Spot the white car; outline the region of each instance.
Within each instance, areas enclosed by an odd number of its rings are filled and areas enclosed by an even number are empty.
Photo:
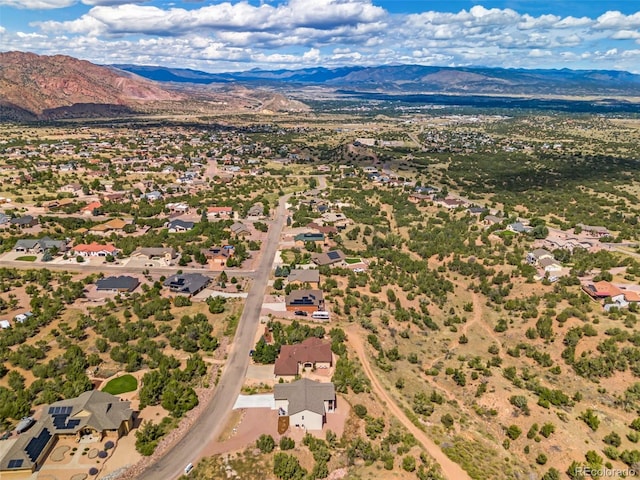
[[[365,269],[363,268],[354,268],[352,271],[355,273],[361,273],[365,272]]]
[[[185,467],[184,471],[185,475],[187,475],[193,470],[194,466],[192,463],[190,463]]]

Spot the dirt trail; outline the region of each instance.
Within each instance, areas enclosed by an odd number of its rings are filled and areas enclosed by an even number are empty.
[[[424,432],[411,422],[404,412],[396,403],[379,381],[372,369],[362,340],[357,331],[352,327],[347,329],[348,338],[349,342],[358,356],[363,366],[365,373],[371,382],[373,392],[385,403],[388,410],[394,417],[398,419],[425,449],[428,453],[440,466],[444,477],[450,480],[471,480],[468,474],[457,464],[448,458],[442,451]]]

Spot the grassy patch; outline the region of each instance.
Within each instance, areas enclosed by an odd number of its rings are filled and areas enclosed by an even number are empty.
[[[123,393],[130,392],[136,390],[138,385],[137,379],[131,375],[123,375],[123,376],[110,380],[107,384],[103,389],[103,391],[111,394],[116,395]]]
[[[16,258],[15,260],[18,261],[34,262],[37,258],[35,255],[24,255],[26,256],[21,256]]]
[[[348,264],[354,264],[361,263],[362,260],[359,258],[345,258],[345,262]]]

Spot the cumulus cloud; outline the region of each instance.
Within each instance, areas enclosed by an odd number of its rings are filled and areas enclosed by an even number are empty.
[[[78,2],[85,5],[83,14],[65,21],[46,20],[32,23],[33,31],[47,38],[19,38],[15,33],[7,32],[0,37],[0,48],[8,50],[18,48],[46,53],[56,50],[73,55],[72,47],[79,49],[77,55],[87,59],[108,57],[126,58],[128,62],[140,62],[208,69],[227,64],[238,70],[243,66],[316,65],[407,63],[528,67],[553,66],[588,67],[590,62],[634,70],[639,69],[633,63],[637,55],[625,55],[626,51],[637,50],[640,42],[640,14],[626,15],[619,12],[607,12],[596,18],[520,13],[513,9],[487,8],[481,5],[456,12],[426,11],[414,14],[393,14],[376,5],[374,0],[287,0],[255,2],[231,0],[199,5],[148,3],[144,0],[0,0],[0,5],[41,8],[61,8]]]

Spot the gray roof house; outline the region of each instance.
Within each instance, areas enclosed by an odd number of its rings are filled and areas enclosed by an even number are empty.
[[[274,395],[275,405],[280,416],[289,416],[289,424],[309,430],[321,430],[326,420],[326,414],[336,411],[336,395],[334,383],[322,383],[304,378],[295,382],[278,384],[274,385]]]
[[[313,253],[311,257],[313,262],[320,266],[326,265],[330,265],[334,264],[343,263],[346,257],[344,253],[340,250],[332,250],[332,251],[321,253]]]
[[[19,478],[12,475],[28,474],[40,467],[55,444],[58,437],[69,436],[77,438],[87,435],[96,436],[100,442],[105,436],[112,436],[116,439],[130,431],[133,426],[133,412],[128,401],[122,401],[117,397],[108,393],[94,390],[83,393],[77,397],[56,402],[44,409],[43,414],[36,424],[26,433],[21,434],[0,461],[0,472],[7,472],[13,478]]]
[[[137,288],[140,283],[138,278],[122,275],[124,276],[112,276],[103,278],[96,281],[97,291],[123,292],[133,292]]]
[[[171,292],[189,295],[195,295],[201,291],[211,282],[211,278],[199,273],[188,273],[186,274],[178,274],[168,277],[165,281],[163,285],[169,288]]]
[[[62,252],[66,250],[66,246],[67,244],[65,240],[55,240],[48,237],[44,237],[40,239],[19,239],[14,246],[14,251],[19,252],[26,252],[41,253],[53,249],[57,249]]]
[[[186,221],[179,219],[175,219],[167,223],[167,227],[169,230],[169,232],[184,232],[193,229],[195,223],[190,221]]]
[[[314,284],[318,287],[320,280],[320,274],[318,270],[314,269],[292,269],[288,275],[288,279],[289,283],[305,283]]]

